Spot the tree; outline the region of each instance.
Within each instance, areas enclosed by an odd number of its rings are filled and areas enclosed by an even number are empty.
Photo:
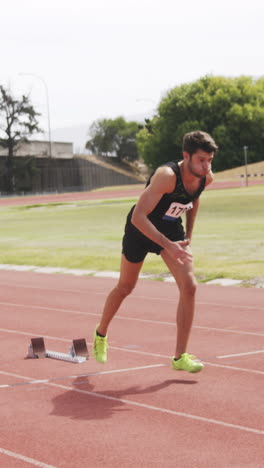
[[[86,145],[86,149],[91,151],[97,155],[103,156],[107,156],[111,155],[114,151],[113,140],[114,142],[114,134],[112,126],[110,124],[112,120],[104,119],[93,122],[89,129],[89,133],[91,137],[91,139],[87,141]]]
[[[169,160],[182,157],[182,138],[185,133],[199,129],[210,133],[216,141],[219,147],[218,157],[214,161],[214,170],[222,170],[238,166],[243,164],[243,146],[248,146],[249,150],[248,156],[251,163],[263,159],[264,145],[264,77],[256,80],[251,77],[244,76],[233,78],[206,76],[192,83],[182,85],[170,90],[160,103],[157,114],[137,135],[137,142],[139,153],[147,165],[153,168]]]
[[[27,137],[36,132],[40,132],[41,130],[38,125],[37,117],[41,114],[36,112],[31,103],[29,97],[24,95],[18,99],[14,98],[9,90],[7,90],[0,84],[0,145],[8,150],[8,153],[6,165],[6,188],[7,192],[14,192],[16,188],[16,172],[14,162],[15,153],[21,143],[27,141]]]
[[[128,122],[122,117],[118,117],[115,119],[102,119],[94,122],[89,129],[89,133],[92,138],[86,143],[86,148],[98,155],[107,157],[108,156],[115,156],[119,162],[126,159],[133,160],[138,159],[138,153],[136,143],[136,135],[139,130],[138,122]]]

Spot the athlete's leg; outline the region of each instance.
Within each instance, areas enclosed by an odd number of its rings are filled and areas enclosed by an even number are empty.
[[[193,264],[191,263],[180,264],[172,259],[165,250],[161,250],[161,256],[175,279],[179,289],[180,295],[177,311],[176,319],[177,327],[177,337],[175,353],[175,358],[179,358],[186,350],[194,316],[195,304],[196,280],[193,271]],[[190,246],[185,248],[190,250]]]
[[[118,283],[115,288],[111,291],[106,300],[105,304],[100,322],[97,328],[97,332],[106,336],[108,327],[112,319],[118,310],[121,304],[126,297],[131,293],[135,286],[137,282],[140,271],[144,261],[137,263],[133,263],[127,260],[123,253],[121,259],[120,276]]]

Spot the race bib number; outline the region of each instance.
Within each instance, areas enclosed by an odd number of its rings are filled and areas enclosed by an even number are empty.
[[[187,204],[182,204],[177,202],[173,202],[163,217],[164,220],[173,221],[180,217],[187,211],[193,208],[193,204],[194,203],[190,202]]]

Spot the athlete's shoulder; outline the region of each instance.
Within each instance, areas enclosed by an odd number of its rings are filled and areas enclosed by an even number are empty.
[[[158,187],[165,193],[169,193],[173,191],[175,186],[176,180],[176,175],[173,169],[173,168],[168,165],[164,165],[157,168],[151,179],[151,185],[154,186]]]
[[[168,176],[172,178],[178,175],[179,173],[179,169],[178,162],[176,161],[170,161],[158,167],[156,171],[157,173],[157,171],[162,174],[166,176]]]
[[[174,175],[175,177],[175,173],[172,167],[168,165],[162,165],[156,169],[155,174],[161,175],[167,177],[167,176],[169,177]]]

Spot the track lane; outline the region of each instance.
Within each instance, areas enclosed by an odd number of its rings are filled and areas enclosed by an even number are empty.
[[[47,334],[47,347],[66,352],[73,337],[80,337],[80,329],[91,342],[93,329],[98,319],[98,314],[107,292],[115,281],[89,278],[71,278],[63,276],[18,273],[13,276],[10,271],[5,278],[0,274],[0,279],[5,285],[2,290],[4,300],[0,306],[2,321],[0,347],[2,358],[0,383],[62,378],[61,381],[43,382],[0,389],[4,410],[2,422],[6,427],[2,447],[57,467],[69,467],[72,459],[74,468],[87,466],[87,461],[95,468],[106,465],[113,466],[176,467],[187,468],[194,463],[197,468],[225,468],[229,466],[260,468],[262,463],[263,424],[261,418],[263,402],[261,398],[263,374],[249,372],[256,365],[258,370],[260,363],[258,355],[242,356],[240,362],[229,363],[233,358],[226,358],[219,366],[214,358],[201,374],[176,373],[169,368],[170,354],[174,339],[173,319],[177,294],[174,285],[163,285],[155,296],[157,285],[149,281],[141,281],[136,293],[127,303],[111,328],[111,344],[107,366],[102,366],[91,359],[84,365],[76,365],[47,359],[37,360],[23,360],[31,333]],[[247,332],[249,308],[252,304],[251,319],[255,316],[258,328],[264,323],[259,294],[254,305],[250,298],[243,300],[244,309],[239,310],[240,296],[232,294],[232,315],[221,287],[214,288],[213,302],[217,303],[212,313],[211,297],[206,288],[199,288],[199,305],[197,327],[193,331],[192,344],[207,355],[216,358],[215,351],[225,349],[226,354],[231,354],[231,347],[256,346],[258,338],[253,327],[248,336],[231,329],[237,322]],[[209,329],[214,321],[219,326],[225,324],[226,332]],[[24,434],[31,434],[30,443],[25,441]],[[12,414],[16,415],[15,425],[10,423]],[[89,306],[96,315],[86,313]],[[163,297],[169,299],[164,307]],[[119,372],[130,367],[131,371]],[[167,297],[171,290],[173,297]],[[150,309],[145,308],[149,301]]]

